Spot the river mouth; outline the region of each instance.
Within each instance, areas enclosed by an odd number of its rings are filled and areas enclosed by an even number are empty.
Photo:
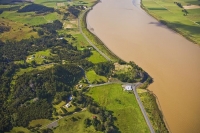
[[[196,133],[200,132],[200,118],[199,114],[200,110],[200,47],[190,42],[172,30],[169,29],[153,18],[140,8],[140,0],[102,0],[87,14],[87,23],[93,30],[92,32],[100,38],[110,50],[114,52],[118,56],[126,61],[133,61],[151,75],[155,82],[148,87],[158,97],[163,113],[172,132],[177,133],[187,133],[189,132]]]

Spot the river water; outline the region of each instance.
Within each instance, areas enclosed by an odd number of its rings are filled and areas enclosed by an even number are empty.
[[[133,0],[102,0],[88,13],[87,18],[88,28],[102,40],[108,48],[121,58],[127,61],[133,61],[141,67],[153,77],[154,81],[148,88],[156,94],[159,100],[164,115],[170,128],[173,133],[200,133],[200,47],[190,42],[180,35],[169,29],[157,21],[140,8],[140,0],[131,1]]]

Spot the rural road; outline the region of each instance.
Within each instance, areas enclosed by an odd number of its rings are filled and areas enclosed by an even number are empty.
[[[95,50],[99,52],[103,57],[109,61],[111,61],[111,59],[101,51],[91,42],[87,36],[83,33],[80,21],[81,18],[82,20],[83,15],[89,10],[85,10],[79,17],[78,20],[79,30],[83,36],[91,46],[93,46]]]
[[[151,133],[155,133],[155,132],[147,115],[143,105],[138,94],[136,90],[137,86],[141,84],[142,83],[135,83],[133,84],[121,82],[106,82],[108,83],[98,84],[90,84],[89,87],[95,87],[105,85],[116,83],[121,83],[125,85],[131,85],[132,86],[135,97],[141,110],[147,124]]]
[[[143,105],[141,101],[139,96],[138,95],[137,90],[136,92],[136,87],[140,84],[142,83],[137,83],[135,84],[131,84],[131,85],[133,89],[133,91],[139,106],[141,110],[147,124],[149,128],[151,133],[155,133],[155,132],[147,115]],[[88,38],[83,32],[82,29],[80,22],[80,18],[82,18],[84,14],[85,14],[87,10],[85,11],[80,15],[78,20],[79,30],[83,36],[91,46],[93,46],[96,50],[97,51],[105,58],[109,61],[111,61],[111,59],[96,47]],[[106,82],[108,83],[98,84],[91,84],[87,87],[95,87],[105,85],[116,83],[120,83],[118,82]],[[54,127],[58,126],[58,120],[63,119],[61,118],[45,126],[46,127],[52,127],[56,126]],[[121,82],[123,84],[127,84],[129,83],[125,83]],[[83,68],[79,66],[79,67],[83,69]]]
[[[145,110],[143,105],[141,101],[139,96],[138,95],[137,90],[136,92],[136,87],[139,85],[135,84],[132,84],[133,91],[139,106],[141,110],[147,124],[149,128],[151,133],[155,133],[155,132],[148,117]]]
[[[139,106],[141,110],[147,124],[149,128],[151,133],[155,133],[155,132],[147,115],[143,105],[139,97],[137,92],[136,91],[136,87],[140,84],[132,84],[133,91]],[[85,11],[80,15],[78,20],[79,30],[84,37],[90,45],[94,47],[101,55],[109,61],[111,61],[111,59],[101,51],[89,40],[87,36],[83,33],[80,21],[80,18],[81,20],[84,14],[85,14],[87,10]],[[110,82],[106,83],[97,85],[94,85],[90,84],[89,87],[94,87],[103,85],[112,84],[112,82]]]

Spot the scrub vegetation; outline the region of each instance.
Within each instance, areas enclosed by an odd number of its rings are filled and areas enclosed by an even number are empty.
[[[145,91],[147,92],[143,92],[139,93],[139,95],[144,106],[150,120],[152,124],[155,131],[156,132],[168,133],[169,132],[166,126],[163,121],[164,117],[162,114],[162,113],[159,108],[157,103],[156,98],[152,93]]]

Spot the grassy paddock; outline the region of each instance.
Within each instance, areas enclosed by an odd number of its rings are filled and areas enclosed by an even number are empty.
[[[76,42],[73,43],[77,46],[77,47],[79,50],[83,50],[85,47],[90,46],[83,36],[81,35],[83,34],[74,34],[75,39],[76,37]]]
[[[183,8],[181,8],[171,0],[159,1],[161,0],[142,0],[142,8],[144,9],[151,15],[158,20],[163,22],[165,24],[170,28],[174,30],[182,35],[191,41],[200,45],[200,36],[199,38],[200,32],[200,23],[199,25],[200,20],[200,16],[199,11],[200,13],[200,8],[196,9],[186,9],[188,13],[186,14],[188,15],[184,15]],[[179,0],[175,2],[178,2],[182,4],[182,6],[185,6],[189,4],[200,4],[200,1],[195,3],[192,1],[186,0]]]
[[[44,126],[52,122],[51,120],[45,119],[36,119],[38,120],[33,120],[29,123],[29,127],[30,126],[34,127],[39,124],[43,126]]]
[[[64,118],[60,120],[59,121],[59,125],[54,131],[54,133],[67,133],[65,132],[70,133],[100,133],[102,132],[95,131],[94,127],[92,126],[86,128],[85,126],[84,128],[84,120],[87,118],[92,118],[93,115],[87,111],[81,111],[83,112],[79,112],[69,116],[67,116]],[[71,120],[72,116],[73,117],[77,120],[73,121]]]
[[[0,39],[3,41],[10,40],[14,39],[12,40],[20,40],[30,38],[32,36],[36,37],[37,39],[38,35],[36,31],[35,33],[32,28],[30,28],[27,24],[27,26],[22,23],[10,21],[10,20],[0,18],[0,25],[4,24],[11,27],[10,31],[2,33],[1,35],[0,33]]]
[[[15,80],[16,76],[24,75],[22,74],[29,72],[30,72],[34,70],[44,70],[50,68],[54,66],[54,64],[48,64],[44,65],[38,66],[34,68],[33,67],[29,67],[25,69],[21,69],[17,72],[16,73],[14,77],[13,77]]]
[[[21,133],[19,132],[23,133],[21,132],[26,133],[31,133],[31,131],[26,128],[22,127],[15,127],[9,132],[6,133]]]
[[[34,60],[36,63],[36,64],[40,65],[44,63],[43,62],[44,60],[48,61],[48,57],[52,56],[51,55],[51,53],[49,49],[48,49],[44,51],[39,51],[32,55],[29,55],[26,60],[27,63],[32,63],[30,62]],[[35,55],[34,56],[34,57],[31,56]]]
[[[102,106],[106,107],[107,110],[111,111],[116,119],[115,123],[114,121],[115,126],[117,126],[122,133],[130,133],[134,132],[139,133],[149,133],[149,131],[148,126],[147,126],[142,114],[137,102],[133,94],[123,91],[123,89],[120,84],[110,84],[112,85],[108,85],[91,88],[87,95],[91,96],[97,102]]]
[[[98,63],[102,62],[106,62],[107,60],[100,54],[96,51],[92,51],[92,55],[88,58],[88,61],[90,61],[95,64]]]
[[[94,83],[95,84],[99,82],[107,82],[107,78],[103,76],[97,75],[94,70],[89,70],[91,71],[86,72],[86,75],[90,83]]]
[[[97,1],[95,0],[85,0],[81,2],[79,1],[81,0],[74,0],[70,1],[64,0],[34,0],[34,3],[45,5],[45,6],[50,7],[59,8],[60,6],[61,5],[57,3],[62,3],[62,6],[71,5],[80,5],[91,6]]]

